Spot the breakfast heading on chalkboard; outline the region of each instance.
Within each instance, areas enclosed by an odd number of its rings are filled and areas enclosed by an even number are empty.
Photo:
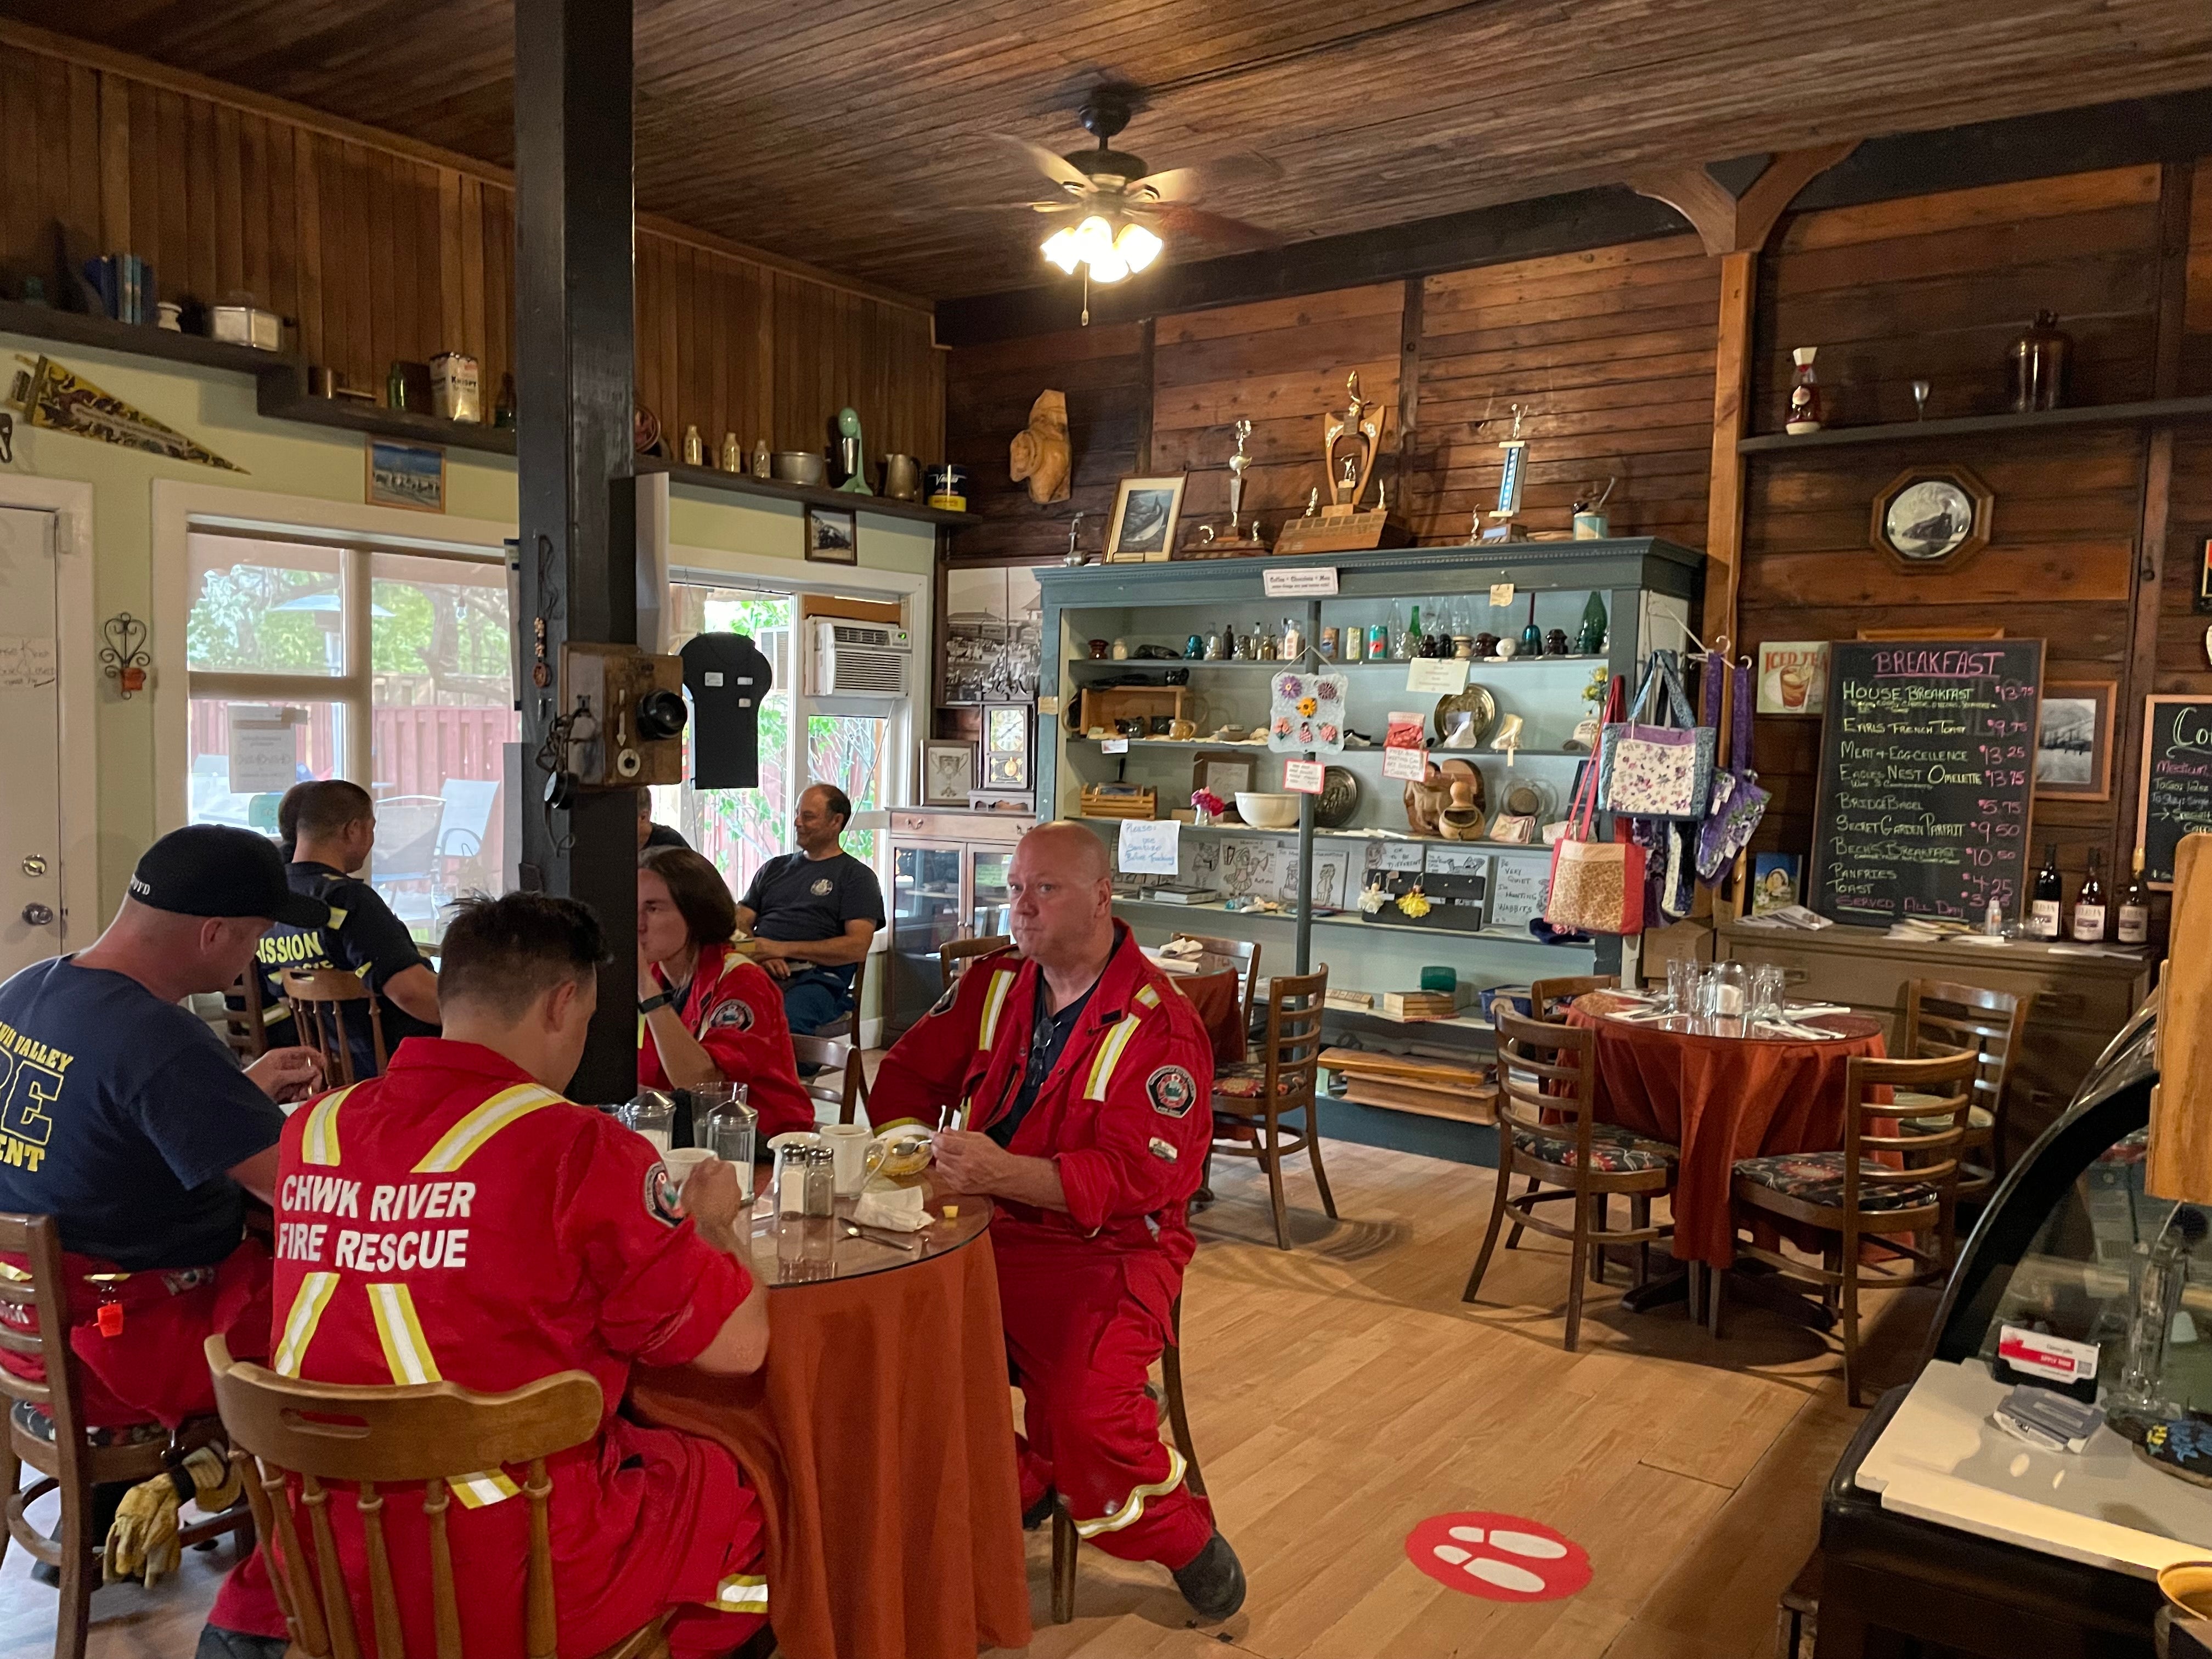
[[[1882,926],[1910,915],[1979,921],[1993,902],[2007,918],[2018,915],[2025,885],[2042,656],[2040,641],[1900,644],[1843,641],[1833,647],[1812,880],[1814,908],[1839,922]]]
[[[2155,885],[2171,884],[2178,843],[2188,833],[2212,830],[2212,701],[2185,696],[2156,696],[2148,698],[2137,840],[2144,856],[2144,878]]]

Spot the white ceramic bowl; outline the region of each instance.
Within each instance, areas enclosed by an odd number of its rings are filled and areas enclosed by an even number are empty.
[[[1237,813],[1245,823],[1255,828],[1278,829],[1296,827],[1299,816],[1299,798],[1296,793],[1240,792],[1234,796]]]

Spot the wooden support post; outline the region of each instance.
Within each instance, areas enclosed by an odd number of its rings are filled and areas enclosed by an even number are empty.
[[[637,643],[632,421],[634,360],[632,144],[632,9],[630,0],[519,0],[514,9],[517,188],[516,315],[520,587],[529,684],[521,687],[526,800],[520,866],[521,884],[589,903],[611,941],[586,1054],[568,1093],[582,1103],[619,1102],[636,1092],[635,956],[627,946],[635,908],[635,798],[629,789],[586,791],[565,811],[540,804],[548,770],[536,763],[558,714],[562,647],[569,642]],[[547,684],[534,683],[541,660]]]

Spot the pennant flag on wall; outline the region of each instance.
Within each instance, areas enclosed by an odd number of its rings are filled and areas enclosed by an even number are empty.
[[[94,385],[65,367],[43,356],[34,360],[19,356],[17,361],[30,367],[17,372],[9,401],[24,412],[31,426],[66,432],[159,455],[242,473],[246,471]]]

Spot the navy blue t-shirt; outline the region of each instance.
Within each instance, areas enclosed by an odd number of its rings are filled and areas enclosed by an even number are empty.
[[[823,860],[811,860],[803,851],[781,855],[763,865],[739,903],[756,914],[751,931],[758,938],[779,941],[816,942],[843,937],[848,921],[866,920],[880,930],[886,922],[881,889],[872,867],[842,850]],[[834,965],[793,963],[792,971],[811,970],[839,976],[848,992],[855,972],[855,964]]]
[[[0,1210],[56,1215],[64,1249],[111,1261],[127,1272],[210,1265],[230,1254],[241,1238],[246,1194],[225,1172],[277,1143],[285,1115],[243,1071],[205,1021],[120,973],[80,968],[67,956],[33,964],[0,985]]]

